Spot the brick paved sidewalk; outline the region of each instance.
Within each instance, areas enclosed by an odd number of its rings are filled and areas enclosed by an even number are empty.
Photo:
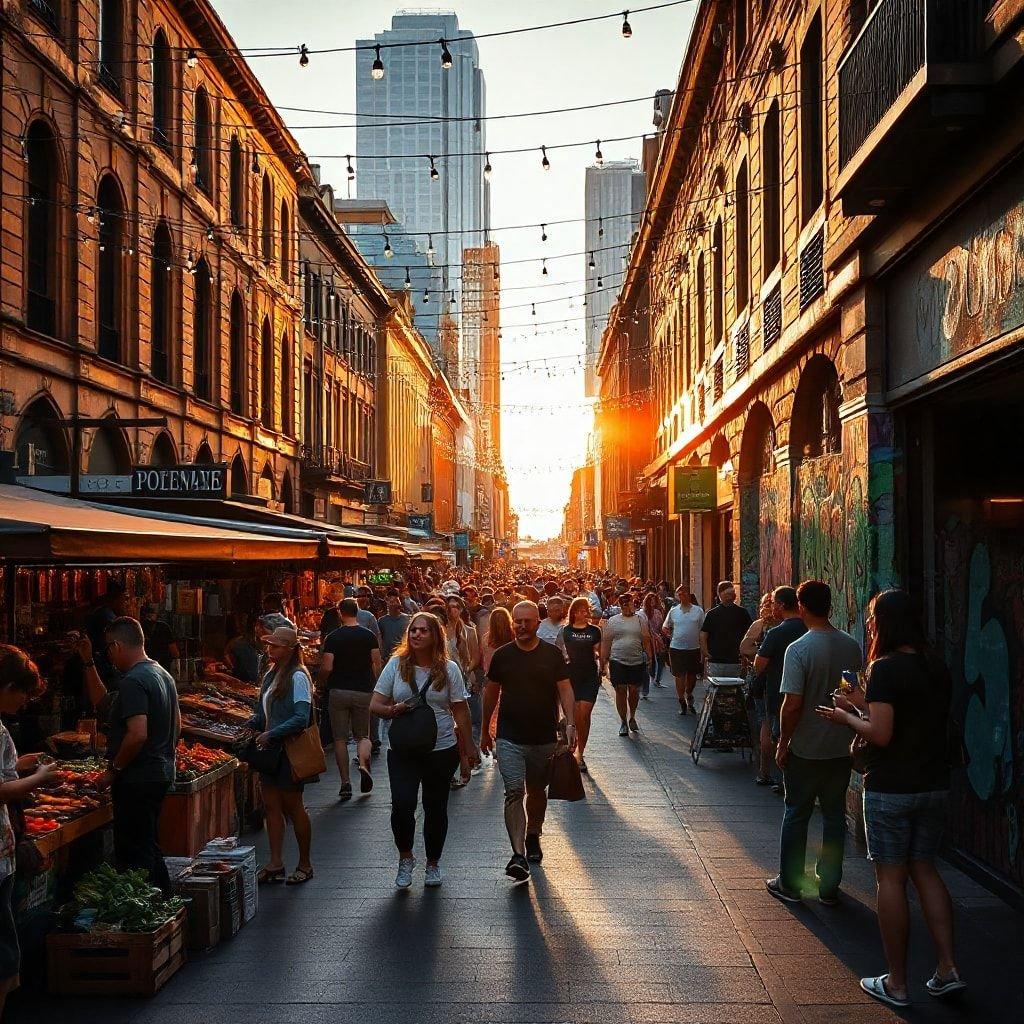
[[[422,888],[422,855],[412,891],[396,895],[386,770],[379,761],[374,795],[337,806],[333,776],[306,791],[314,820],[315,880],[300,889],[265,888],[258,918],[208,957],[189,963],[152,1001],[56,1001],[23,992],[12,1001],[11,1020],[116,1024],[268,1024],[272,1022],[570,1024],[797,1024],[967,1020],[980,1023],[1023,1020],[1020,972],[1022,918],[953,871],[950,875],[957,898],[962,965],[972,990],[958,1010],[932,1002],[920,986],[931,967],[926,939],[914,926],[915,1006],[898,1018],[859,992],[857,977],[883,970],[871,901],[870,869],[856,853],[848,856],[847,897],[839,908],[781,906],[764,893],[763,878],[774,871],[781,798],[752,785],[752,770],[735,754],[706,753],[695,768],[687,753],[694,718],[678,718],[671,688],[641,704],[641,737],[621,740],[607,690],[599,698],[589,756],[588,801],[552,805],[545,840],[545,860],[528,886],[514,886],[502,873],[509,853],[501,819],[501,788],[497,770],[487,769],[452,797],[445,886],[432,892]]]

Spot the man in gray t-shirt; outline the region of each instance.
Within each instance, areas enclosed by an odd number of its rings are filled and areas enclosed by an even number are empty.
[[[842,876],[845,829],[845,804],[851,766],[849,748],[853,733],[818,716],[815,707],[831,704],[831,694],[840,686],[843,670],[859,670],[863,661],[859,645],[852,637],[830,624],[831,590],[825,582],[811,580],[801,584],[797,592],[799,612],[809,631],[789,645],[785,652],[781,687],[782,703],[777,761],[784,774],[786,808],[782,827],[779,876],[766,882],[769,893],[788,902],[800,901],[804,884],[808,825],[816,803],[820,804],[822,816],[822,848],[816,867],[819,900],[828,905],[836,901]]]

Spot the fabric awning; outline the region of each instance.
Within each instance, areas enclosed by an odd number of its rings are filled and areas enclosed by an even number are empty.
[[[314,561],[320,556],[320,538],[259,533],[146,515],[136,515],[25,487],[0,484],[0,557],[16,561],[135,562]]]

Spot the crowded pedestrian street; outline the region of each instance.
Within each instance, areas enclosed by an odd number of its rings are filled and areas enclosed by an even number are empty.
[[[259,915],[233,939],[197,961],[148,1002],[101,1000],[79,1005],[38,997],[12,1001],[11,1019],[19,1024],[45,1020],[58,1024],[170,1024],[186,1020],[214,1024],[293,1022],[459,1024],[877,1024],[884,1022],[1014,1021],[1022,1008],[1019,970],[1022,936],[1019,916],[953,869],[943,869],[957,907],[962,973],[981,980],[959,1004],[942,1005],[923,992],[932,967],[919,923],[915,923],[911,975],[916,983],[914,1006],[897,1014],[870,1001],[856,982],[879,964],[870,870],[861,853],[848,852],[841,906],[826,909],[811,901],[795,910],[768,897],[763,881],[775,868],[781,798],[753,786],[750,765],[737,754],[705,753],[696,767],[687,753],[695,719],[678,719],[670,688],[658,690],[641,706],[641,734],[620,739],[606,685],[596,706],[586,801],[552,804],[544,834],[544,861],[529,883],[515,885],[502,871],[508,847],[501,826],[501,777],[489,766],[452,797],[443,888],[395,892],[386,791],[339,806],[330,779],[306,791],[317,837],[317,885],[261,888]]]

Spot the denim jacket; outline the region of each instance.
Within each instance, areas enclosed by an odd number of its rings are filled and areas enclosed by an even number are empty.
[[[300,733],[308,727],[312,719],[312,682],[307,672],[297,668],[283,694],[269,704],[269,723],[264,712],[264,697],[273,684],[276,670],[272,668],[264,677],[259,700],[253,716],[247,724],[259,732],[267,731],[273,741],[283,741],[286,737]],[[296,699],[296,688],[305,699]]]

